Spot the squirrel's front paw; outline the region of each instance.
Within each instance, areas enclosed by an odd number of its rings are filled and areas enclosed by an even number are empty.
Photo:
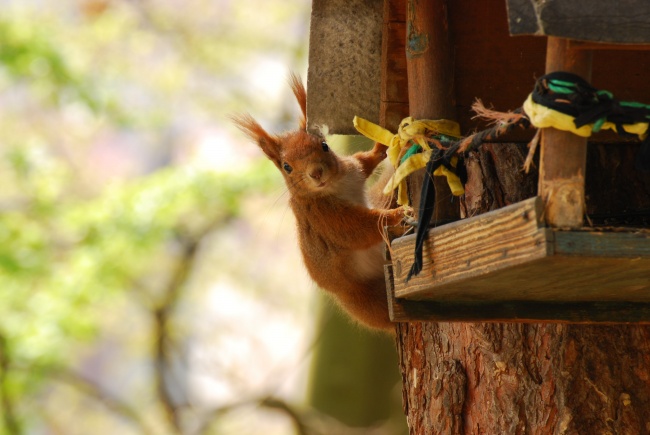
[[[404,206],[389,210],[386,212],[388,224],[392,226],[403,224],[408,224],[409,220],[413,220],[413,209],[409,206]]]
[[[411,227],[417,226],[417,220],[414,209],[410,206],[402,206],[403,213],[402,224],[406,226]]]
[[[413,208],[409,205],[405,205],[400,208],[403,212],[403,216],[404,220],[414,220],[415,218],[415,212]]]

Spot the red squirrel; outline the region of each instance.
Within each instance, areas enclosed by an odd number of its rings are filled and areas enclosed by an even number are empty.
[[[388,313],[384,268],[382,225],[399,225],[405,216],[403,208],[394,209],[370,208],[364,182],[386,155],[387,146],[376,143],[371,151],[359,152],[350,156],[338,156],[330,149],[324,137],[307,131],[306,118],[306,91],[299,77],[291,73],[290,85],[302,111],[298,129],[279,135],[268,134],[250,115],[237,115],[232,118],[237,127],[255,142],[280,171],[284,177],[290,196],[289,204],[296,218],[300,249],[307,269],[312,279],[323,289],[333,294],[343,308],[365,325],[381,329],[393,329]]]

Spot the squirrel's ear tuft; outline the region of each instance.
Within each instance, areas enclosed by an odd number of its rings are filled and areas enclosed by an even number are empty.
[[[306,116],[307,118],[306,109],[307,100],[306,91],[301,79],[300,76],[296,75],[295,73],[291,72],[289,78],[289,82],[293,92],[300,106],[302,114],[301,118],[299,120],[299,126],[301,130],[306,130]]]
[[[257,144],[272,162],[279,168],[281,164],[280,146],[280,142],[278,138],[267,133],[253,117],[248,114],[238,114],[236,115],[231,115],[230,118],[236,127],[239,129]]]

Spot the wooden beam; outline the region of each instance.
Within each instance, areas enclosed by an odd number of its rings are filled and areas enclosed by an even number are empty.
[[[619,1],[603,0],[546,0],[542,1],[520,0],[507,0],[510,32],[514,35],[528,34],[553,36],[577,40],[629,44],[637,44],[650,43],[650,3],[646,0]]]
[[[395,290],[396,296],[414,299],[439,298],[448,298],[455,297],[456,288],[468,279],[477,277],[481,278],[490,273],[498,270],[509,269],[536,259],[542,259],[548,256],[548,247],[542,217],[542,201],[538,198],[533,198],[498,210],[430,229],[423,250],[423,269],[419,274],[406,281],[408,273],[414,261],[415,235],[410,235],[394,240],[391,245],[391,257],[394,268]],[[518,294],[519,288],[510,289],[512,298]],[[477,298],[490,296],[481,294]],[[471,293],[464,297],[471,297]]]
[[[550,128],[546,128],[542,134],[538,193],[545,200],[546,222],[552,227],[580,228],[583,223],[583,217],[586,211],[584,188],[586,161],[587,140],[571,133]],[[569,40],[555,37],[549,37],[547,43],[546,72],[563,71],[574,73],[590,82],[591,76],[592,52],[583,50],[574,50],[569,47]]]
[[[416,118],[443,118],[452,120],[456,118],[452,52],[449,29],[447,0],[408,0],[406,50],[409,85],[409,101],[411,105],[411,115]]]
[[[328,125],[329,134],[357,134],[352,122],[355,115],[375,121],[379,118],[380,102],[380,70],[381,58],[382,6],[381,2],[362,0],[313,0],[311,12],[309,54],[309,65],[307,81],[307,108],[308,128],[312,131],[318,131],[318,126]]]
[[[536,197],[481,215],[431,229],[424,246],[423,270],[406,282],[408,272],[414,261],[414,236],[407,236],[394,240],[390,246],[394,280],[393,289],[395,297],[441,303],[508,303],[514,301],[565,303],[574,302],[636,302],[650,303],[650,231],[638,229],[623,231],[549,229],[544,226],[542,200]]]
[[[403,118],[407,117],[409,113],[408,98],[408,82],[406,62],[406,54],[404,49],[406,32],[406,0],[384,0],[382,42],[381,65],[381,88],[379,121],[381,126],[395,132]]]
[[[484,301],[416,301],[395,297],[392,282],[393,265],[385,265],[385,272],[387,279],[388,302],[390,319],[394,322],[411,322],[420,321],[443,322],[492,322],[501,323],[505,322],[526,323],[531,322],[601,324],[632,323],[650,324],[650,303],[628,302],[571,302],[503,301],[496,302]]]
[[[620,44],[586,41],[569,40],[569,48],[573,50],[596,50],[619,51],[646,51],[650,50],[650,44]]]
[[[453,58],[449,26],[447,0],[408,0],[407,11],[406,50],[410,115],[416,119],[456,119]],[[444,177],[435,177],[436,201],[433,221],[443,221],[459,219],[459,201],[452,202],[453,197]],[[424,177],[424,171],[420,170],[410,178],[409,188],[412,193],[412,202],[415,209],[419,206],[419,195]]]

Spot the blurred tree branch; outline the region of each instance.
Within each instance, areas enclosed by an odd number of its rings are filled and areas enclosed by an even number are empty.
[[[67,368],[35,365],[12,365],[3,368],[3,375],[7,373],[9,370],[13,370],[25,373],[29,373],[48,378],[54,381],[71,387],[88,398],[90,398],[100,403],[114,414],[129,422],[140,431],[143,435],[154,435],[156,432],[148,427],[142,420],[139,413],[133,408],[123,401],[104,390],[104,388],[81,374]],[[5,426],[11,434],[23,433],[15,421],[15,426],[10,427],[6,422],[8,408],[5,406],[3,415],[5,419]],[[5,389],[5,381],[4,376],[1,380],[0,388]]]
[[[162,300],[153,310],[154,326],[154,347],[156,389],[159,400],[163,407],[168,423],[179,433],[183,433],[182,422],[180,418],[179,407],[175,402],[170,391],[174,386],[168,384],[167,371],[169,364],[169,359],[174,350],[174,346],[170,328],[170,319],[176,308],[187,280],[194,265],[201,240],[210,233],[211,227],[195,237],[183,236],[177,236],[182,247],[182,253],[175,272],[168,284]]]
[[[174,386],[168,384],[171,377],[168,373],[169,359],[175,350],[174,341],[171,336],[170,320],[182,296],[182,290],[186,287],[186,283],[196,262],[201,242],[217,227],[219,223],[215,223],[194,236],[177,233],[177,239],[182,247],[182,251],[174,274],[169,281],[162,299],[152,312],[155,323],[154,329],[155,349],[156,391],[165,413],[167,421],[178,434],[186,433],[182,424],[181,411],[185,404],[177,404],[170,392]],[[261,407],[280,411],[288,416],[292,423],[297,435],[309,435],[310,433],[301,413],[297,411],[285,401],[275,397],[269,396],[230,404],[213,410],[200,426],[195,433],[202,434],[208,433],[210,426],[218,417],[241,407],[249,405],[256,405]]]
[[[0,349],[0,433],[65,432],[69,429],[93,434],[96,420],[127,425],[144,434],[189,432],[189,415],[210,413],[203,404],[191,409],[189,388],[183,383],[191,368],[184,366],[186,338],[177,327],[183,323],[185,291],[204,237],[237,213],[245,193],[273,188],[275,171],[256,167],[228,175],[190,168],[174,168],[148,173],[163,161],[151,159],[173,147],[183,148],[195,139],[184,136],[207,128],[221,130],[214,116],[243,104],[250,84],[242,82],[236,68],[258,55],[260,43],[265,54],[295,52],[305,46],[302,37],[291,38],[276,30],[297,19],[306,26],[308,22],[295,4],[254,3],[189,1],[180,13],[173,3],[142,0],[86,0],[57,4],[26,2],[23,12],[0,17],[0,79],[3,141],[0,151],[0,242],[0,275],[3,280]],[[103,168],[137,165],[139,179],[108,187],[91,159],[97,159]],[[286,413],[301,434],[307,434],[301,412],[276,398],[255,398],[252,405]],[[282,11],[264,26],[237,22],[230,10],[249,15],[259,6]],[[143,361],[140,345],[145,338],[146,384],[123,385],[120,391],[112,389],[113,375],[141,376]],[[124,310],[138,306],[137,331],[124,339]],[[100,363],[89,372],[73,369],[90,363]],[[210,221],[219,222],[204,231],[194,231]],[[213,369],[211,377],[234,380]],[[0,6],[0,12],[9,12],[11,4]],[[45,406],[29,406],[35,399]],[[142,316],[152,321],[142,327]],[[132,292],[134,286],[147,292]]]
[[[132,423],[143,435],[155,434],[155,431],[147,427],[141,418],[138,412],[127,404],[105,391],[101,386],[79,374],[71,370],[63,369],[57,369],[50,371],[46,369],[46,375],[55,380],[70,386],[74,388],[86,396],[92,398],[101,403],[108,409],[117,415]]]
[[[272,397],[267,397],[259,402],[261,407],[278,410],[286,414],[291,421],[296,431],[296,435],[309,435],[308,429],[304,421],[304,417],[299,413],[285,401]]]
[[[294,407],[278,397],[268,396],[267,397],[253,398],[224,405],[214,409],[204,418],[202,424],[193,433],[200,435],[208,435],[213,424],[222,416],[239,408],[251,406],[255,406],[279,411],[285,414],[291,421],[295,430],[295,435],[315,435],[315,432],[311,431],[307,423],[308,417],[304,412],[299,411]]]
[[[296,435],[391,435],[395,433],[393,425],[389,422],[385,424],[372,427],[350,427],[331,417],[312,408],[305,409],[295,406],[280,398],[273,396],[252,398],[224,405],[212,410],[197,430],[192,432],[197,435],[209,435],[211,427],[220,417],[239,408],[254,406],[281,412],[287,416],[292,423]]]

